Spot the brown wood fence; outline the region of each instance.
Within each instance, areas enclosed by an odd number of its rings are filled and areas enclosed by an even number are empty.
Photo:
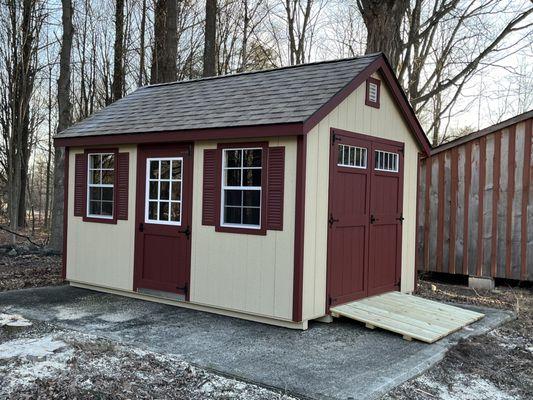
[[[438,147],[433,150],[431,158],[420,160],[417,226],[417,267],[419,271],[426,271],[533,281],[533,181],[532,132],[533,110],[504,122]]]

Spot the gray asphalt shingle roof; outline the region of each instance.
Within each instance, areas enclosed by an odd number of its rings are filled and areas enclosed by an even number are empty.
[[[338,92],[381,54],[374,54],[350,59],[309,64],[264,71],[247,73],[142,87],[129,95],[65,130],[57,136],[61,138],[87,136],[168,131],[303,122]]]

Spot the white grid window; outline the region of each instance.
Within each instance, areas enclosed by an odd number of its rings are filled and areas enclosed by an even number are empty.
[[[339,144],[338,153],[338,161],[337,165],[339,166],[355,168],[361,168],[363,169],[367,167],[367,149],[362,147]]]
[[[368,85],[368,97],[369,101],[373,103],[377,103],[378,101],[378,86],[377,84],[373,82],[369,82]]]
[[[147,158],[146,183],[145,222],[169,225],[181,225],[182,201],[182,178],[183,158]]]
[[[221,225],[232,227],[260,228],[261,224],[262,162],[262,148],[245,148],[243,149],[224,149],[222,160],[222,178]]]
[[[379,150],[375,150],[375,170],[381,171],[394,172],[398,172],[399,162],[399,155],[396,153],[388,152]]]
[[[115,174],[114,167],[114,153],[93,153],[88,155],[87,216],[91,217],[109,219],[113,219],[114,189]]]

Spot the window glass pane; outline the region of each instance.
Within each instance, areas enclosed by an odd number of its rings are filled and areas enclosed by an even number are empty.
[[[240,167],[243,165],[241,164],[242,158],[242,150],[225,150],[226,159],[225,162],[225,166],[228,167]]]
[[[168,160],[163,160],[161,161],[160,174],[160,179],[170,179],[170,161]]]
[[[170,182],[168,181],[161,181],[160,184],[160,188],[159,199],[162,200],[169,200],[170,198],[169,188]]]
[[[172,163],[172,179],[177,180],[177,179],[181,179],[181,161],[179,160],[173,160]]]
[[[243,153],[243,166],[246,167],[261,167],[261,163],[262,151],[261,149],[253,149],[251,150],[244,150]]]
[[[171,200],[181,200],[181,182],[177,181],[173,181],[171,185]]]
[[[225,185],[228,186],[241,186],[241,170],[239,169],[237,170],[227,170],[225,171],[226,175]]]
[[[260,208],[243,208],[243,224],[252,225],[259,225],[260,220],[259,216],[260,212]]]
[[[343,164],[343,145],[339,145],[338,148],[338,164]]]
[[[102,158],[102,168],[107,169],[113,169],[114,167],[114,155],[112,154],[105,154],[101,156]]]
[[[394,172],[398,172],[398,167],[399,157],[397,153],[388,152],[379,150],[375,150],[375,169],[377,170]]]
[[[224,207],[224,219],[225,223],[230,223],[241,224],[241,208],[239,207]]]
[[[100,155],[96,154],[92,154],[94,155],[89,155],[89,165],[91,169],[96,169],[101,167],[101,164],[100,159],[101,161]]]
[[[157,199],[158,197],[158,182],[156,181],[153,181],[149,182],[149,198],[152,199]]]
[[[355,164],[355,147],[350,147],[350,154],[349,165],[354,166]]]
[[[102,192],[101,194],[102,189],[98,187],[91,187],[89,190],[89,201],[94,200],[101,200],[102,198]]]
[[[160,202],[159,219],[159,220],[164,221],[168,221],[169,219],[169,202]]]
[[[89,179],[89,183],[92,184],[100,184],[101,182],[100,178],[101,174],[101,171],[99,170],[93,170],[91,171],[90,172]]]
[[[243,194],[243,205],[246,206],[252,206],[259,207],[260,205],[260,200],[261,192],[258,190],[245,190]]]
[[[149,213],[148,218],[151,220],[157,220],[157,216],[158,204],[157,202],[150,201],[149,204]]]
[[[102,173],[102,183],[105,184],[113,184],[114,182],[114,171],[112,170],[103,170]]]
[[[89,206],[89,214],[92,215],[100,215],[101,213],[101,202],[99,201],[90,201]]]
[[[150,164],[150,174],[149,172],[150,179],[158,179],[159,177],[159,161],[151,161]]]
[[[349,165],[349,146],[344,146],[343,149],[343,164],[345,165]]]
[[[103,201],[102,204],[102,215],[111,216],[112,214],[113,203],[109,201]]]
[[[242,195],[243,191],[239,190],[225,190],[225,205],[234,206],[241,206],[242,204]]]
[[[180,221],[180,210],[181,204],[179,203],[174,202],[172,203],[171,204],[171,221]]]
[[[113,188],[109,187],[106,187],[101,189],[102,193],[102,200],[109,201],[113,202]]]
[[[243,172],[243,181],[242,185],[245,186],[261,186],[261,169],[244,169]]]

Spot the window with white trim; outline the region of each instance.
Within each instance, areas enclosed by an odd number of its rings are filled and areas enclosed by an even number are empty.
[[[145,222],[167,225],[181,225],[182,201],[182,178],[183,158],[179,157],[171,158],[148,158],[146,166],[146,188],[145,215]]]
[[[112,219],[114,211],[114,194],[115,172],[115,157],[114,153],[88,153],[88,160],[87,201],[87,216],[90,217]]]
[[[380,150],[375,150],[375,170],[380,171],[394,172],[398,172],[399,164],[399,154]]]
[[[340,166],[354,168],[360,168],[365,169],[367,166],[367,149],[363,147],[352,146],[350,145],[339,144],[338,153],[338,161],[337,165]]]
[[[231,227],[253,228],[258,229],[261,227],[261,208],[262,186],[262,148],[234,148],[230,149],[223,149],[222,155],[221,216],[221,225]]]

